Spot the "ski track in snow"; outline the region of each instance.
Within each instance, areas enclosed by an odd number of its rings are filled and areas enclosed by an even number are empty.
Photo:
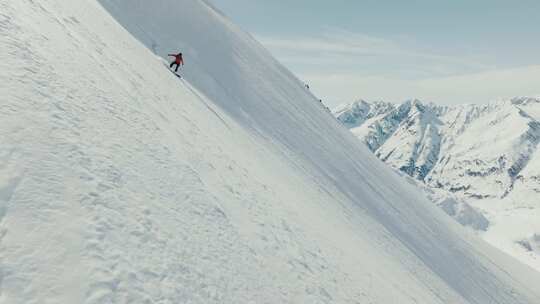
[[[223,124],[225,126],[229,129],[230,129],[230,127],[227,123],[215,110],[211,108],[206,100],[207,100],[207,98],[203,96],[202,96],[200,92],[198,92],[182,79],[181,78],[181,82],[196,96],[197,96],[200,101],[204,104],[206,108],[214,114]]]

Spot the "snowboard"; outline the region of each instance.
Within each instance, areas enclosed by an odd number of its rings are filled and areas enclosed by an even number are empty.
[[[182,76],[173,71],[169,69],[174,75],[180,79],[182,79]]]
[[[169,65],[166,61],[164,61],[162,62],[167,69],[168,70],[172,73],[177,77],[180,79],[182,79],[182,76],[180,75],[176,72],[171,69]]]

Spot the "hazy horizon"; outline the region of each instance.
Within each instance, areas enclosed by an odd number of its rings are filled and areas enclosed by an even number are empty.
[[[275,1],[252,0],[211,0],[215,5],[244,29],[248,31],[273,53],[275,57],[311,87],[314,92],[329,105],[333,106],[359,99],[399,102],[413,98],[443,104],[479,103],[519,96],[540,96],[540,28],[536,23],[536,14],[540,9],[540,2],[524,0],[517,3],[506,1],[425,1],[404,2],[396,1],[360,1],[344,0],[331,2],[320,0]]]

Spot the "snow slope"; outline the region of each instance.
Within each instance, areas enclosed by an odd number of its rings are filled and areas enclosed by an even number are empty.
[[[457,219],[462,223],[485,232],[481,235],[491,243],[534,267],[540,271],[540,257],[534,249],[535,235],[540,234],[540,155],[538,147],[540,140],[540,99],[521,97],[510,100],[494,102],[486,105],[465,105],[449,107],[426,104],[416,100],[397,105],[380,102],[371,103],[360,101],[341,108],[336,112],[338,119],[348,127],[381,159],[395,168],[418,180],[430,189],[425,191],[437,204],[446,198],[459,203],[461,210],[469,210],[467,218],[474,214],[475,221]],[[450,209],[444,209],[453,216],[459,215]],[[491,223],[486,226],[485,219]]]
[[[205,2],[196,0],[102,1],[103,7],[94,0],[8,0],[0,2],[0,245],[0,303],[537,303],[540,275],[467,233],[376,159],[326,112],[296,78],[270,57],[262,47]],[[186,56],[185,80],[177,80],[151,51],[161,55],[181,48]],[[126,28],[150,48],[146,48],[121,27],[105,8]]]

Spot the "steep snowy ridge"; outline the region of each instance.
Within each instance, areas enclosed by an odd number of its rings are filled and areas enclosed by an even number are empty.
[[[424,105],[418,101],[408,101],[401,105],[387,104],[386,112],[374,114],[357,110],[359,102],[335,111],[337,118],[363,140],[377,156],[410,175],[427,182],[454,192],[461,191],[471,196],[483,197],[485,188],[479,187],[472,189],[473,185],[451,184],[444,180],[439,180],[440,171],[447,169],[448,157],[460,157],[467,154],[465,158],[458,161],[466,165],[451,169],[467,168],[465,174],[472,177],[477,176],[485,177],[492,176],[501,186],[494,196],[500,197],[511,191],[513,182],[520,174],[537,150],[539,139],[539,121],[534,116],[538,110],[533,107],[540,107],[540,101],[532,98],[522,98],[509,101],[492,103],[488,105],[479,105],[447,107],[430,104]],[[493,145],[482,145],[483,141],[498,145],[495,153],[510,152],[494,159],[488,159],[493,155],[486,155],[485,150],[493,150]],[[471,159],[467,153],[476,153],[480,157]],[[362,101],[363,107],[369,109],[370,105]],[[522,104],[530,105],[527,109],[520,109]],[[472,136],[481,134],[485,136],[474,138]],[[527,114],[528,109],[532,111],[532,115]],[[439,155],[442,148],[445,154]],[[386,128],[388,132],[379,132]],[[372,142],[381,142],[373,146]],[[398,156],[392,156],[396,150]],[[381,125],[389,125],[382,129]]]
[[[538,273],[483,242],[451,220],[374,156],[323,108],[315,97],[256,42],[203,0],[40,0],[9,0],[0,2],[0,224],[0,303],[489,303],[538,303]],[[172,75],[159,57],[180,49],[186,58],[182,81]]]
[[[406,103],[397,109],[403,119],[397,126],[397,129],[392,133],[387,135],[387,139],[375,152],[378,157],[386,161],[396,164],[400,170],[421,180],[423,180],[432,169],[438,159],[440,150],[440,142],[439,129],[442,124],[436,115],[416,100]],[[405,155],[411,155],[407,158],[403,157]],[[404,108],[409,110],[406,112]],[[406,145],[403,145],[405,140]],[[403,149],[409,149],[404,151]]]
[[[506,101],[491,102],[485,105],[440,106],[413,101],[414,107],[409,107],[411,101],[398,105],[387,104],[387,112],[378,112],[374,120],[365,120],[370,114],[356,111],[358,103],[369,109],[370,104],[363,101],[339,108],[335,113],[339,121],[344,124],[373,151],[375,155],[393,167],[420,181],[438,193],[431,199],[438,204],[446,196],[459,200],[462,206],[473,206],[482,211],[494,227],[484,236],[494,244],[512,254],[523,257],[523,261],[540,270],[540,258],[527,248],[519,245],[521,241],[540,231],[539,220],[539,177],[538,146],[540,139],[540,99],[521,97]],[[502,239],[493,234],[503,227],[509,230]],[[389,131],[383,134],[379,131],[384,123]],[[400,115],[395,114],[404,108],[410,110]],[[387,117],[396,117],[389,125]],[[457,215],[444,209],[453,216]],[[382,102],[373,102],[376,106]]]

